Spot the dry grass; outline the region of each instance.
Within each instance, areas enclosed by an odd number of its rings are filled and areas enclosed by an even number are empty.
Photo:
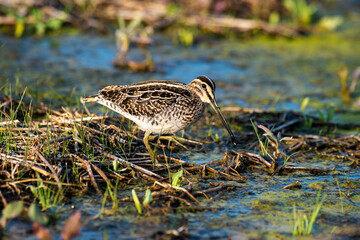
[[[95,192],[102,196],[107,186],[114,190],[116,184],[120,188],[125,188],[142,183],[148,185],[154,184],[152,195],[157,197],[162,191],[174,193],[174,196],[164,194],[170,199],[184,202],[188,205],[199,201],[192,195],[203,195],[214,190],[210,187],[205,189],[191,189],[191,181],[186,177],[200,173],[217,178],[226,174],[205,166],[194,166],[180,159],[166,156],[165,150],[177,148],[163,143],[154,144],[158,150],[159,163],[153,164],[142,143],[142,133],[134,127],[127,129],[121,124],[128,125],[125,120],[121,121],[116,118],[91,114],[85,114],[74,109],[68,109],[52,110],[42,105],[27,108],[22,101],[18,102],[10,99],[2,104],[2,111],[0,145],[1,171],[0,188],[3,205],[12,200],[19,199],[26,201],[32,201],[34,195],[39,199],[43,194],[45,198],[54,198],[60,194],[62,199],[86,193],[91,194]],[[173,186],[169,180],[171,175],[181,169],[184,171],[185,186]],[[192,203],[180,196],[183,192]],[[38,121],[32,118],[35,111],[37,113]],[[225,187],[224,185],[214,187],[218,190]],[[230,175],[237,179],[241,179],[241,177]]]
[[[83,194],[96,194],[110,198],[114,201],[132,201],[132,198],[117,199],[115,191],[131,189],[140,184],[150,187],[153,204],[164,207],[174,205],[195,207],[204,197],[209,198],[214,192],[230,189],[225,181],[232,180],[243,182],[247,179],[243,173],[250,171],[266,171],[269,175],[298,170],[324,174],[335,169],[322,169],[299,166],[286,166],[287,162],[296,162],[296,158],[319,156],[338,158],[352,162],[353,167],[359,167],[360,151],[360,135],[324,135],[312,133],[302,134],[296,132],[305,124],[303,114],[291,112],[269,112],[261,110],[237,109],[224,109],[231,117],[231,125],[242,126],[241,134],[238,134],[240,143],[237,147],[196,139],[205,143],[201,150],[208,151],[215,146],[222,146],[223,158],[204,165],[194,165],[182,159],[169,156],[175,151],[183,151],[178,147],[162,142],[152,144],[157,150],[158,163],[153,164],[142,142],[143,133],[123,119],[92,114],[83,106],[83,110],[62,108],[57,110],[51,109],[43,105],[24,104],[22,100],[16,101],[8,97],[1,103],[0,142],[0,159],[1,165],[0,176],[0,195],[2,207],[11,201],[19,199],[30,203],[35,197],[44,208]],[[205,122],[214,122],[216,118],[208,112],[202,120],[204,124],[198,124],[196,126],[210,128]],[[335,124],[319,122],[314,118],[312,129],[316,127],[331,129]],[[179,186],[171,181],[171,176],[181,170],[184,171]],[[199,179],[206,179],[203,184],[196,184]],[[249,119],[254,119],[254,124],[249,123]],[[187,146],[192,149],[197,149],[197,146]],[[221,125],[215,122],[216,127]],[[114,195],[109,196],[108,191]]]

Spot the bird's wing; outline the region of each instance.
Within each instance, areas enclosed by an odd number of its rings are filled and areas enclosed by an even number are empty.
[[[191,93],[184,88],[177,87],[171,86],[168,87],[154,84],[145,85],[113,86],[109,86],[99,91],[99,96],[103,99],[109,101],[115,105],[123,111],[131,115],[136,116],[146,116],[151,117],[160,113],[169,111],[173,106],[179,99],[191,98]]]

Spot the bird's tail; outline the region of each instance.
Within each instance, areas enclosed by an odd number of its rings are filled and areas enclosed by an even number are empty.
[[[82,103],[89,102],[95,102],[97,99],[98,95],[94,95],[84,98],[81,97],[80,100]]]

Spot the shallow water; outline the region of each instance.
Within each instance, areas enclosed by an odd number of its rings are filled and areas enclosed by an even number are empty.
[[[111,36],[100,36],[88,34],[56,34],[42,38],[28,37],[18,40],[0,35],[0,42],[5,43],[4,47],[0,49],[0,85],[9,82],[20,88],[29,87],[29,94],[35,98],[56,105],[75,105],[73,99],[81,96],[94,94],[98,89],[110,84],[129,84],[150,79],[168,79],[188,83],[196,76],[205,74],[214,79],[218,86],[216,94],[219,103],[223,106],[257,107],[280,110],[299,110],[302,100],[306,97],[310,97],[310,104],[307,110],[316,114],[317,109],[323,111],[326,106],[333,105],[339,110],[350,110],[354,112],[336,115],[334,120],[340,122],[353,122],[360,123],[359,108],[355,103],[345,104],[341,101],[340,90],[341,84],[337,73],[343,66],[351,70],[360,65],[360,46],[358,42],[360,31],[346,26],[338,33],[325,33],[310,37],[303,37],[293,40],[262,37],[246,40],[231,39],[227,40],[204,39],[192,47],[174,46],[168,36],[154,36],[155,44],[149,48],[158,71],[151,73],[132,73],[127,70],[114,69],[111,63],[117,51],[114,40]],[[197,211],[180,211],[170,213],[166,216],[139,217],[132,203],[123,203],[123,212],[112,215],[105,215],[103,220],[91,219],[100,212],[102,199],[92,196],[73,199],[71,203],[59,209],[59,214],[64,214],[64,218],[74,209],[82,209],[84,222],[80,239],[123,238],[149,237],[156,232],[188,226],[191,238],[229,238],[240,239],[253,237],[274,239],[279,238],[287,238],[291,236],[290,213],[294,204],[310,213],[314,205],[319,186],[323,186],[322,195],[324,202],[319,220],[314,228],[314,233],[321,238],[330,238],[330,233],[347,224],[360,226],[359,171],[349,167],[349,163],[338,160],[313,158],[313,160],[287,164],[325,168],[337,167],[335,172],[325,175],[316,175],[300,172],[287,175],[273,176],[263,173],[244,173],[248,178],[247,183],[229,182],[236,187],[234,191],[220,193],[209,200],[204,200],[201,206],[211,207],[215,210]],[[212,160],[221,159],[225,150],[221,144],[220,150],[210,151],[183,152],[178,155],[189,161],[203,164]],[[142,60],[146,51],[132,46],[127,59]],[[280,188],[298,180],[304,187],[299,190],[285,190]],[[354,204],[339,196],[339,185],[342,191],[349,193]],[[119,193],[119,196],[130,196],[130,190]],[[140,186],[138,192],[145,191]],[[359,89],[355,95],[359,98]]]
[[[346,66],[350,72],[360,65],[360,47],[358,43],[360,31],[346,28],[339,33],[327,33],[292,40],[261,37],[249,40],[230,39],[226,40],[204,39],[192,47],[174,46],[168,36],[154,36],[155,44],[149,48],[157,70],[153,73],[132,73],[127,70],[113,69],[112,61],[117,52],[114,40],[111,36],[105,36],[70,34],[62,34],[50,36],[44,38],[30,37],[18,40],[0,35],[0,42],[5,44],[0,51],[1,58],[0,63],[0,83],[14,82],[17,77],[21,85],[27,85],[34,97],[52,95],[53,90],[67,97],[75,88],[75,96],[82,96],[96,93],[98,89],[111,84],[128,84],[151,79],[168,79],[188,83],[198,75],[206,75],[215,80],[218,86],[216,94],[220,104],[226,106],[257,107],[280,110],[288,109],[299,110],[303,99],[308,96],[310,100],[308,111],[313,112],[333,104],[337,110],[353,110],[359,116],[359,90],[355,91],[354,102],[345,105],[341,99],[341,85],[337,71]],[[146,50],[134,46],[130,49],[127,60],[144,60]],[[360,121],[358,117],[340,116],[337,121]],[[61,95],[57,104],[61,106]]]

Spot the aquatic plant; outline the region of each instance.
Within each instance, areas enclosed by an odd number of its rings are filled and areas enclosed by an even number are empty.
[[[130,42],[132,37],[136,34],[143,18],[139,17],[129,22],[127,26],[123,18],[119,16],[118,19],[118,23],[119,27],[115,32],[115,38],[117,47],[120,52],[118,56],[117,57],[118,59],[124,61],[130,46]]]
[[[177,37],[175,41],[174,39],[174,42],[178,42],[182,44],[187,47],[192,46],[194,41],[194,33],[190,29],[184,28],[179,28],[177,32]]]
[[[346,68],[341,68],[338,73],[339,75],[342,88],[341,91],[341,96],[344,102],[347,103],[351,102],[350,92],[348,88],[347,83],[348,69]]]
[[[321,122],[325,122],[329,123],[333,118],[335,114],[335,106],[333,104],[329,104],[323,109],[317,109],[318,114]],[[323,113],[325,110],[325,114]]]
[[[341,89],[341,96],[344,103],[351,103],[354,99],[354,94],[357,84],[357,82],[360,76],[360,67],[357,67],[352,73],[352,79],[350,84],[349,85],[351,86],[348,86],[348,78],[349,72],[347,68],[346,67],[339,69],[338,73],[340,80],[342,88]]]
[[[118,179],[115,185],[115,188],[114,186],[112,191],[111,188],[111,187],[108,183],[107,188],[107,190],[109,194],[112,201],[112,209],[115,210],[119,207],[119,202],[117,196],[118,184],[119,182]]]
[[[24,5],[23,8],[19,8],[7,7],[5,6],[0,9],[5,12],[6,16],[13,18],[15,22],[14,35],[15,37],[19,38],[23,36],[25,32],[34,32],[38,35],[44,35],[47,30],[59,30],[68,18],[68,14],[64,11],[57,11],[51,8],[31,6],[27,9]]]
[[[308,105],[310,101],[310,98],[309,97],[305,97],[302,101],[300,109],[301,112],[305,111],[305,110]]]
[[[316,199],[315,205],[312,212],[310,216],[309,216],[305,213],[296,209],[296,205],[293,205],[292,219],[291,217],[290,222],[290,223],[292,227],[292,234],[295,236],[301,236],[310,235],[313,228],[313,226],[316,220],[324,200],[324,197],[320,202],[321,188],[318,192]]]
[[[150,204],[152,200],[152,194],[150,189],[147,189],[145,193],[144,200],[143,199],[143,204],[145,208],[149,209]]]
[[[212,126],[210,125],[209,124],[208,129],[207,136],[212,139],[213,142],[218,143],[220,141],[220,137],[219,137],[218,133],[215,133],[215,137],[212,130]]]
[[[336,181],[338,189],[340,201],[341,211],[344,215],[344,209],[343,198],[343,194],[344,194],[341,190],[340,186],[339,181],[337,178]]]
[[[141,25],[142,21],[142,17],[138,17],[132,20],[127,24],[123,18],[120,15],[118,18],[118,23],[119,27],[115,32],[115,38],[117,47],[119,51],[115,57],[112,64],[116,67],[129,69],[134,72],[150,71],[150,72],[154,70],[154,63],[152,59],[152,55],[150,51],[145,47],[153,42],[149,35],[153,32],[146,28]],[[137,61],[125,60],[127,54],[130,48],[130,43],[136,43],[144,49],[145,49],[145,59],[141,62]]]
[[[48,29],[51,30],[57,30],[61,28],[61,27],[64,23],[67,18],[67,14],[63,13],[64,15],[63,16],[54,18],[48,19],[43,15],[43,11],[41,9],[33,8],[31,9],[30,10],[30,17],[34,18],[34,23],[33,23],[29,26],[33,26],[36,30],[36,34],[41,36],[45,34]]]
[[[251,123],[257,138],[260,145],[260,147],[262,155],[265,155],[266,153],[266,147],[265,149],[264,144],[258,133],[257,127],[255,125],[252,119],[250,119],[250,121]]]
[[[317,28],[321,30],[321,29],[333,31],[337,29],[339,26],[343,24],[344,20],[345,19],[341,16],[323,16],[320,20],[316,25],[316,29]]]
[[[313,118],[306,115],[304,115],[304,124],[307,129],[311,129],[312,127],[313,122],[314,120]]]
[[[38,181],[36,187],[32,185],[30,185],[30,189],[34,196],[34,197],[38,199],[40,204],[41,205],[43,210],[50,208],[50,207],[59,205],[64,197],[64,192],[61,187],[57,189],[51,186],[50,184],[48,185],[45,184],[38,174],[37,175]]]
[[[181,170],[172,175],[172,186],[180,187],[183,183],[180,178],[183,176],[183,170]]]
[[[6,16],[14,18],[15,22],[14,36],[17,38],[21,37],[23,35],[25,28],[25,18],[24,14],[20,13],[16,13],[18,12],[16,10],[9,7],[5,7],[5,6],[1,9],[5,14]]]
[[[309,26],[313,23],[313,19],[318,10],[318,6],[315,2],[309,3],[306,2],[306,0],[283,0],[283,4],[288,11],[290,12],[291,16],[293,22],[301,26]]]
[[[136,208],[139,214],[142,214],[142,209],[141,204],[137,195],[134,188],[133,190],[132,188],[132,197]]]

